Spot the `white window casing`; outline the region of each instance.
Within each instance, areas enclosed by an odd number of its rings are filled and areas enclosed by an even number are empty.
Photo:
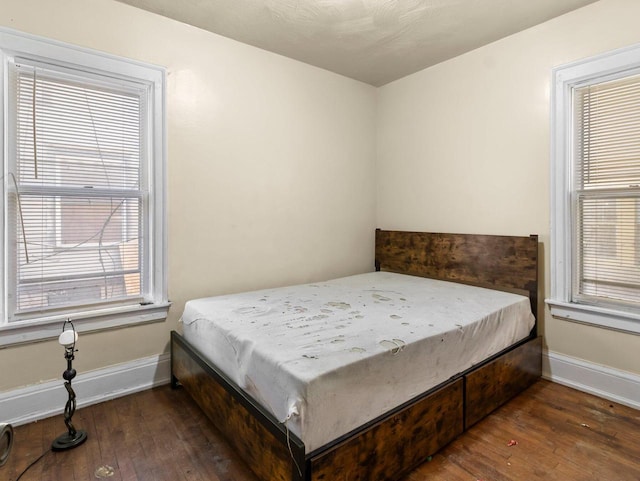
[[[640,44],[559,67],[553,70],[552,100],[551,209],[551,295],[546,301],[555,317],[633,333],[640,333]]]
[[[61,321],[70,317],[81,332],[165,319],[167,311],[165,183],[166,178],[165,103],[165,72],[162,68],[0,28],[0,78],[2,109],[0,121],[3,173],[1,204],[2,226],[0,346],[57,336]]]

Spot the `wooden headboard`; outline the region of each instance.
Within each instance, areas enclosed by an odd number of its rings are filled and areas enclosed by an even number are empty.
[[[377,270],[388,271],[462,283],[512,292],[526,291],[530,299],[532,311],[537,320],[538,276],[538,238],[536,234],[528,237],[391,231],[376,229],[375,264]]]

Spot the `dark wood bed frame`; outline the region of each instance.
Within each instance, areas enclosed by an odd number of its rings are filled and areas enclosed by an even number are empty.
[[[371,481],[399,479],[481,419],[535,382],[541,376],[541,342],[535,326],[528,337],[479,364],[311,453],[306,453],[303,442],[285,429],[284,425],[210,363],[177,332],[171,334],[172,385],[184,387],[260,479],[266,481]],[[520,237],[385,231],[377,229],[376,234],[375,265],[377,269],[525,293],[529,296],[533,313],[537,316],[538,285],[537,280],[538,236]]]

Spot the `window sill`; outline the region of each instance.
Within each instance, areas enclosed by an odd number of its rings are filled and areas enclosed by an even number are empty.
[[[628,333],[640,334],[640,314],[587,305],[573,303],[551,299],[546,299],[545,302],[549,305],[551,313],[553,317],[575,322]]]
[[[71,317],[75,328],[78,332],[89,332],[161,321],[166,318],[171,302],[158,303],[160,304],[127,306],[75,314]],[[15,345],[57,338],[60,334],[62,325],[68,316],[56,316],[44,320],[16,322],[0,326],[0,349]]]

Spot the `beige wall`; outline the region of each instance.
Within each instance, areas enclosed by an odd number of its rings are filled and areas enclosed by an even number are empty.
[[[160,353],[168,349],[169,331],[175,327],[186,298],[322,279],[371,270],[373,263],[375,129],[375,91],[373,87],[109,0],[1,0],[0,25],[35,34],[167,67],[168,71],[168,161],[169,293],[173,304],[167,322],[81,336],[75,368],[84,372]],[[0,350],[0,392],[60,377],[64,365],[63,352],[56,342],[50,341]]]
[[[545,296],[549,295],[549,258],[550,84],[552,67],[579,59],[640,42],[640,2],[636,0],[603,0],[592,5],[397,81],[378,90],[377,224],[384,228],[522,235],[537,233],[544,244],[544,266]],[[542,321],[546,344],[549,350],[619,369],[640,373],[640,337],[552,319],[547,310]]]
[[[553,66],[640,41],[640,3],[636,0],[605,0],[375,90],[367,85],[108,0],[1,0],[0,25],[160,65],[168,68],[169,220],[169,290],[174,303],[167,322],[82,336],[76,367],[84,372],[164,352],[186,298],[293,283],[370,270],[374,227],[526,235],[538,232],[544,245],[545,293],[549,293],[549,83]],[[542,324],[550,350],[640,374],[640,337],[551,319],[547,312]],[[53,341],[0,350],[0,365],[7,366],[0,377],[0,392],[59,377],[63,362],[61,348]]]

